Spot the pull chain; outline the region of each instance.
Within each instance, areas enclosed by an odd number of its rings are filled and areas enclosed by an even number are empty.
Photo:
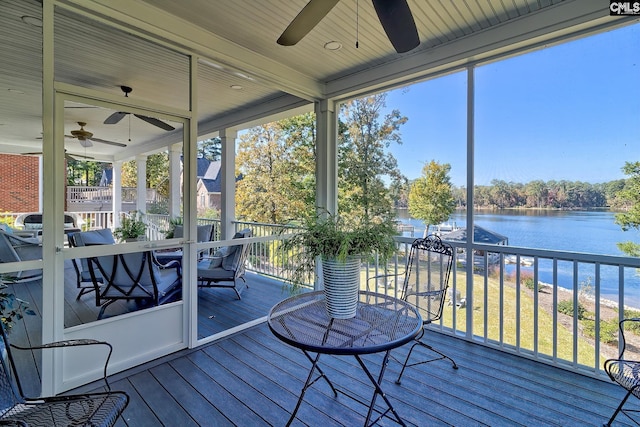
[[[355,45],[356,49],[359,48],[359,0],[356,0],[356,41]]]

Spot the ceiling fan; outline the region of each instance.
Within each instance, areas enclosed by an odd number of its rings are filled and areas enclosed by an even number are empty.
[[[402,53],[410,51],[420,44],[420,40],[412,13],[406,0],[371,0],[380,21],[390,41],[397,52]],[[340,0],[310,0],[302,10],[293,20],[278,39],[276,43],[286,46],[293,46],[309,33]]]
[[[160,120],[155,118],[137,114],[134,113],[133,115],[138,118],[148,123],[167,131],[171,131],[175,129],[174,127]],[[115,112],[108,117],[104,122],[104,124],[116,124],[121,121],[124,117],[131,113],[125,112]],[[126,96],[134,90],[130,87],[124,86],[119,86]]]
[[[71,154],[67,153],[67,151],[65,148],[65,157],[67,160],[76,161],[80,161],[77,159],[86,159],[90,160],[94,159],[94,157],[82,155],[75,154]],[[25,155],[41,155],[44,153],[40,152],[28,152],[24,153],[21,154]]]
[[[77,122],[80,127],[80,130],[72,130],[70,135],[65,135],[65,137],[77,139],[84,148],[93,146],[93,142],[97,142],[117,146],[122,147],[126,147],[126,144],[121,143],[102,139],[93,137],[93,133],[85,130],[86,122]]]

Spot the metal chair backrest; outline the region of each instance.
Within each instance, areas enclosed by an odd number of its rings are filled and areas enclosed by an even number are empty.
[[[0,372],[0,414],[2,414],[16,405],[24,402],[24,398],[22,398],[22,393],[20,383],[18,382],[16,372],[13,366],[13,362],[8,343],[8,341],[4,327],[0,325],[1,338],[0,347],[0,363],[1,367]]]
[[[235,277],[238,278],[242,276],[245,272],[245,266],[250,248],[250,243],[243,243],[245,244],[230,246],[230,252],[231,256],[227,260],[223,261],[223,267],[231,270],[231,269],[235,270]],[[240,239],[252,237],[252,230],[248,228],[235,233],[232,239]],[[225,262],[229,262],[229,268],[225,267]]]
[[[425,324],[438,320],[441,316],[451,271],[454,254],[452,246],[443,242],[438,236],[430,235],[425,238],[416,239],[412,244],[407,262],[405,277],[402,292],[402,299],[411,303],[418,308]]]

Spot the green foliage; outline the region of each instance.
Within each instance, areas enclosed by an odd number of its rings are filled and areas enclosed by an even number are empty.
[[[14,294],[8,291],[8,286],[5,282],[9,280],[0,276],[0,320],[5,329],[6,332],[9,333],[17,320],[21,320],[24,314],[31,315],[36,315],[33,310],[28,308],[28,304],[27,302],[17,298]]]
[[[608,344],[615,344],[618,340],[618,323],[617,319],[612,319],[608,320],[602,320],[600,323],[600,338],[601,342]],[[583,331],[585,335],[593,339],[597,338],[596,337],[595,332],[595,320],[585,320],[583,323]]]
[[[113,234],[121,240],[134,239],[145,235],[147,226],[143,219],[142,215],[137,210],[128,215],[123,215],[121,219],[121,225],[114,230]]]
[[[574,307],[573,300],[564,300],[559,302],[558,303],[557,308],[558,312],[574,317]],[[585,319],[586,312],[586,308],[580,303],[578,303],[577,313],[579,321]]]
[[[282,243],[282,252],[289,255],[288,267],[292,272],[292,277],[290,281],[295,292],[297,286],[304,282],[314,270],[316,257],[333,258],[344,260],[349,256],[360,256],[367,257],[377,253],[384,263],[396,252],[396,244],[394,238],[396,231],[395,222],[389,220],[367,221],[354,226],[349,226],[339,216],[329,214],[310,217],[303,223],[303,230]]]
[[[314,211],[315,200],[315,115],[311,113],[252,128],[240,137],[236,159],[236,175],[243,177],[236,184],[236,212],[238,217],[248,221],[278,224],[283,224],[295,219],[302,218]]]
[[[98,186],[104,169],[110,164],[100,162],[69,159],[67,161],[67,185],[74,186]]]
[[[380,116],[386,107],[386,93],[381,93],[353,100],[342,105],[339,117],[338,176],[338,202],[340,214],[346,221],[355,222],[360,218],[386,217],[393,211],[394,203],[385,184],[385,178],[390,179],[392,184],[401,183],[406,180],[399,170],[396,159],[388,150],[391,144],[402,144],[399,128],[408,120],[397,110],[393,110],[382,118]]]
[[[525,287],[533,291],[535,291],[536,287],[536,284],[533,278],[534,277],[526,277],[522,279],[521,282]],[[538,287],[538,292],[542,291],[541,290],[541,287]]]
[[[204,158],[213,161],[217,161],[221,159],[222,147],[222,143],[220,138],[216,137],[201,141],[198,141],[197,148],[198,146],[198,157]]]
[[[214,208],[208,208],[198,212],[198,216],[199,218],[208,219],[220,219],[220,212],[218,209]]]
[[[164,197],[169,197],[169,159],[167,151],[150,155],[146,158],[146,184],[147,188],[152,188],[156,190],[158,194]],[[135,160],[123,163],[122,170],[122,187],[137,187],[137,165]]]
[[[166,234],[165,232],[165,237],[168,238],[173,238],[176,226],[181,225],[183,225],[184,222],[182,217],[176,217],[174,218],[170,218],[168,228]]]
[[[313,258],[320,257],[336,258],[344,260],[348,255],[359,255],[366,256],[376,253],[384,260],[388,259],[396,250],[396,245],[394,237],[397,233],[395,223],[389,220],[371,221],[364,222],[354,227],[346,225],[340,217],[329,214],[310,218],[303,224],[304,231],[297,234],[292,238],[284,242],[285,251],[299,246],[304,248],[306,256]]]
[[[449,164],[440,164],[433,160],[423,167],[422,176],[414,181],[410,189],[408,201],[409,212],[412,217],[424,221],[426,228],[426,232],[428,235],[429,225],[436,225],[447,220],[455,209],[455,201],[453,197],[451,184],[449,174],[451,168]]]
[[[616,195],[618,199],[624,201],[628,208],[626,212],[616,214],[616,224],[620,225],[623,231],[627,231],[631,229],[640,229],[640,162],[626,162],[623,168],[623,172],[630,177],[626,181],[624,188]],[[630,256],[636,257],[640,257],[640,244],[630,241],[618,243],[618,248]]]

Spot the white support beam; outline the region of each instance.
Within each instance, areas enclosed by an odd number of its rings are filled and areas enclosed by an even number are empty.
[[[172,144],[169,150],[169,214],[170,218],[180,217],[181,193],[181,179],[182,173],[181,169],[182,143]]]
[[[338,176],[337,133],[337,118],[335,110],[337,105],[331,100],[323,100],[315,104],[316,110],[317,129],[316,138],[316,205],[321,209],[325,209],[333,214],[337,213]]]
[[[137,177],[137,191],[136,210],[142,214],[146,213],[146,200],[147,196],[146,179],[146,165],[147,155],[136,155]]]
[[[121,222],[120,213],[122,210],[122,181],[121,177],[122,173],[122,161],[115,161],[112,165],[112,209],[114,217],[113,218],[113,225],[114,229],[119,227]]]
[[[221,186],[222,190],[221,199],[221,239],[231,239],[234,233],[234,226],[232,222],[235,220],[235,151],[237,132],[235,129],[225,129],[220,132],[220,137],[222,144],[221,177]]]

